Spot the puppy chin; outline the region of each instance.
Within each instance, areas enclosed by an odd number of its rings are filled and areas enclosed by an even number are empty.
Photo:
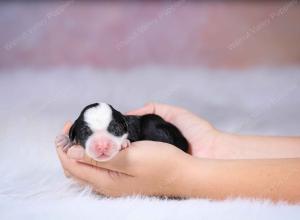
[[[121,150],[113,150],[113,152],[112,152],[108,155],[104,155],[98,156],[88,148],[86,148],[86,154],[94,160],[100,162],[108,161],[110,160],[117,155],[117,153]]]

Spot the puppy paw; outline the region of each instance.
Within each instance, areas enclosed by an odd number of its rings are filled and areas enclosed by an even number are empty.
[[[124,140],[121,146],[121,149],[124,149],[130,146],[130,142],[127,138],[126,140]]]
[[[68,136],[66,135],[58,135],[55,140],[55,144],[57,147],[61,147],[65,153],[72,145],[72,144]]]

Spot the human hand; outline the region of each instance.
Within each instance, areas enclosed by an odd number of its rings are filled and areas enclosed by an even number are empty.
[[[205,120],[182,108],[177,107],[164,104],[156,103],[150,103],[139,109],[132,111],[128,112],[129,115],[137,115],[152,114],[156,114],[160,116],[165,120],[175,125],[179,129],[189,142],[190,151],[189,153],[194,156],[204,158],[215,158],[217,154],[217,149],[214,143],[218,136],[219,136],[220,132],[215,129],[210,123]]]
[[[131,147],[121,151],[113,158],[109,161],[103,162],[98,162],[85,155],[84,150],[81,146],[73,146],[65,153],[62,146],[57,146],[57,152],[65,173],[78,181],[92,186],[95,191],[108,196],[120,196],[136,194],[151,195],[179,196],[182,188],[180,184],[186,169],[186,163],[191,156],[171,145],[166,143],[147,141],[139,141],[131,144]],[[64,130],[64,134],[67,134],[71,124],[65,124]]]

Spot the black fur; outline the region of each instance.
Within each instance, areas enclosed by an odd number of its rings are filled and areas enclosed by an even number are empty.
[[[159,116],[154,114],[149,114],[141,116],[124,116],[127,122],[129,135],[128,138],[131,142],[143,140],[159,141],[171,144],[186,152],[188,151],[188,143],[186,139],[176,127],[170,123],[167,122]]]
[[[84,120],[84,113],[87,109],[98,106],[99,105],[98,103],[94,103],[85,107],[81,112],[79,116],[75,121],[71,127],[69,131],[69,137],[71,141],[84,147],[85,147],[85,144],[89,136],[92,135],[92,131]]]
[[[154,114],[149,114],[141,116],[125,116],[111,106],[112,112],[112,120],[108,126],[107,131],[115,136],[119,137],[128,132],[128,139],[132,142],[144,140],[147,140],[163,142],[171,144],[186,152],[188,151],[188,143],[185,137],[181,133],[178,128],[171,124],[167,122],[159,116]],[[83,146],[84,148],[86,140],[93,133],[84,120],[83,116],[85,111],[90,108],[95,107],[100,104],[96,103],[87,106],[83,109],[78,118],[74,123],[70,129],[69,134],[70,140]]]
[[[118,137],[123,135],[123,134],[127,133],[127,127],[124,116],[118,111],[114,109],[110,104],[109,106],[111,107],[112,111],[112,120],[109,125],[107,129],[109,133],[114,134],[112,135],[118,136]]]

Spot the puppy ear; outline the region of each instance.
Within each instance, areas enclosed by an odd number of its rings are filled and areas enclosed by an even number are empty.
[[[75,121],[71,127],[69,131],[69,139],[73,142],[76,136],[76,127],[77,123],[76,122],[78,121]]]

